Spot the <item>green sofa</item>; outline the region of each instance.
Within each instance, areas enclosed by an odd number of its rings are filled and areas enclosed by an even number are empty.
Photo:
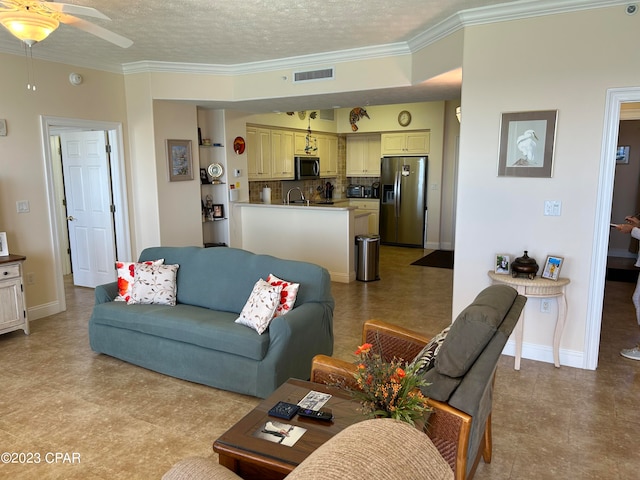
[[[95,303],[89,323],[90,346],[93,350],[164,374],[226,390],[264,398],[290,377],[309,379],[312,356],[320,353],[331,355],[333,348],[333,301],[329,275],[325,268],[309,263],[280,259],[232,248],[168,247],[152,247],[142,251],[139,261],[164,259],[164,265],[177,264],[177,305],[128,305],[124,302],[113,301],[117,294],[117,282],[99,286],[95,289]],[[251,328],[235,323],[258,278],[266,279],[269,274],[300,284],[294,308],[285,315],[274,318],[267,331],[260,335]]]

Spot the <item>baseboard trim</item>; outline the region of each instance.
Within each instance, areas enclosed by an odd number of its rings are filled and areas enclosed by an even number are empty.
[[[553,364],[554,363],[553,354],[553,350],[551,346],[539,345],[527,343],[523,343],[522,350],[522,358],[532,360]],[[563,366],[585,369],[584,356],[583,352],[560,349],[559,355],[560,357],[560,365]],[[508,341],[503,350],[503,354],[515,357],[515,340]]]
[[[59,313],[63,311],[60,307],[59,301],[55,301],[49,303],[36,306],[28,309],[28,315],[29,321],[37,320],[52,315]]]

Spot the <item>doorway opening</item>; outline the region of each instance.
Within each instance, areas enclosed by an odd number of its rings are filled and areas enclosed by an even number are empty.
[[[598,363],[604,299],[604,295],[609,239],[615,169],[615,162],[611,161],[616,155],[622,105],[626,103],[635,103],[640,102],[640,86],[630,88],[616,88],[607,90],[604,125],[603,139],[595,220],[595,230],[592,257],[593,260],[590,275],[586,330],[585,335],[585,353],[583,367],[594,371]]]
[[[111,146],[111,185],[113,208],[113,225],[115,232],[115,249],[122,258],[130,258],[131,254],[125,167],[124,162],[124,149],[122,123],[45,116],[41,116],[43,155],[45,163],[45,169],[51,238],[53,247],[56,285],[57,312],[66,310],[64,274],[69,271],[66,258],[67,220],[64,206],[60,205],[60,199],[63,198],[61,172],[58,153],[54,149],[55,142],[51,140],[60,132],[104,131]]]

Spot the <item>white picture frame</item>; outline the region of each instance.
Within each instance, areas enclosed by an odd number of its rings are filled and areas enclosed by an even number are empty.
[[[553,255],[549,255],[546,259],[544,267],[542,273],[540,277],[556,281],[558,280],[560,272],[564,259],[565,258]]]
[[[494,265],[494,272],[497,274],[510,274],[510,255],[506,254],[496,254]]]
[[[6,232],[0,232],[0,256],[8,256],[9,254],[9,250],[7,240]]]

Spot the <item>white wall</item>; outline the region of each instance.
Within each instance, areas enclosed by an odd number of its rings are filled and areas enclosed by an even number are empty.
[[[38,60],[33,60],[37,89],[34,93],[26,89],[27,75],[25,56],[0,54],[0,117],[7,120],[8,135],[0,138],[0,231],[7,232],[8,244],[12,253],[25,255],[27,259],[24,265],[26,273],[33,273],[35,284],[25,285],[27,304],[31,319],[58,311],[52,232],[53,219],[49,218],[49,211],[40,117],[47,116],[121,123],[126,125],[127,119],[122,75]],[[79,86],[72,86],[67,79],[72,71],[83,75],[85,81]],[[16,201],[29,200],[30,212],[18,214],[16,210]]]
[[[572,280],[567,290],[568,318],[561,345],[561,363],[583,366],[590,276],[593,263],[595,220],[607,88],[638,85],[640,81],[640,16],[627,16],[620,6],[573,13],[470,27],[465,30],[463,71],[462,114],[456,232],[456,264],[454,272],[454,314],[460,312],[489,281],[487,273],[497,252],[520,256],[524,249],[541,264],[549,253],[566,257],[561,275]],[[497,177],[498,141],[502,112],[558,109],[553,178],[525,178]],[[538,300],[529,300],[526,309],[527,320],[524,333],[524,356],[550,361],[555,314],[540,314]],[[557,217],[542,216],[544,200],[562,201],[562,215]]]
[[[196,109],[194,105],[176,102],[157,101],[153,102],[155,146],[155,172],[158,195],[157,202],[160,224],[160,238],[158,244],[149,246],[202,246],[202,219],[200,202],[199,156],[197,130],[198,126]],[[169,169],[167,143],[169,139],[191,141],[193,180],[169,182]]]

